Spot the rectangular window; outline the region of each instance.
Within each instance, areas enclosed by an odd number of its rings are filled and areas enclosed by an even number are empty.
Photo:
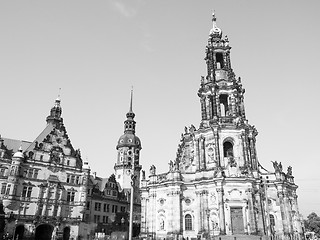
[[[38,174],[39,170],[38,169],[34,169],[34,171],[33,178],[36,179],[38,178]]]
[[[116,206],[112,205],[112,213],[116,212],[115,211],[115,207]]]
[[[28,171],[27,169],[24,169],[23,173],[23,177],[27,177]]]
[[[31,185],[30,187],[25,186],[23,189],[22,194],[21,196],[24,197],[31,197],[32,189]]]
[[[121,212],[125,212],[125,206],[121,206]]]
[[[90,202],[87,202],[86,207],[87,210],[91,209],[90,208]]]
[[[107,212],[111,211],[110,210],[110,206],[111,205],[107,204]]]
[[[13,191],[13,195],[14,197],[17,193],[17,185],[14,185]]]
[[[68,183],[70,183],[70,175],[68,173],[66,181]]]
[[[101,211],[101,203],[97,202],[95,204],[95,211]]]
[[[103,223],[108,223],[108,216],[103,216]]]
[[[11,184],[8,184],[7,186],[6,193],[4,194],[9,195],[10,194]]]
[[[76,181],[75,179],[76,183],[75,181],[76,184],[80,184],[80,176],[76,176]]]
[[[100,215],[98,215],[97,218],[97,223],[101,222],[100,221]]]
[[[1,194],[5,194],[6,189],[6,185],[8,184],[4,183],[3,182],[1,189]]]
[[[118,211],[118,206],[115,206],[115,213],[119,212]]]
[[[32,187],[28,187],[27,196],[27,197],[31,197],[32,189]]]
[[[115,196],[117,196],[117,191],[113,191],[112,195]]]
[[[0,171],[0,176],[4,176],[5,170],[5,168],[1,168]]]
[[[98,216],[96,215],[94,215],[94,223],[97,223],[98,222],[97,219]]]
[[[75,183],[75,176],[73,175],[71,175],[70,183],[73,184]]]
[[[27,177],[30,178],[32,178],[33,174],[33,169],[28,169],[28,173]]]
[[[69,191],[67,193],[67,202],[74,202],[75,194],[75,192],[71,191],[73,192]]]
[[[103,209],[104,212],[106,212],[107,204],[104,204]]]

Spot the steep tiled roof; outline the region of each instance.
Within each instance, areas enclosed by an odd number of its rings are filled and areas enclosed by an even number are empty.
[[[2,138],[4,141],[4,145],[8,148],[6,149],[11,150],[14,152],[12,153],[17,152],[21,145],[23,151],[24,151],[30,146],[31,142],[20,140],[6,138]]]
[[[41,143],[49,133],[53,130],[54,126],[52,124],[48,124],[46,127],[40,134],[29,146],[26,150],[27,151],[32,151],[34,148],[36,144],[36,142]]]

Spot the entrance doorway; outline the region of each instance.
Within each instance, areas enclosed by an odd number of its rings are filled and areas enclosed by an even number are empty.
[[[43,224],[39,225],[36,229],[35,234],[35,240],[51,240],[53,230],[53,226],[52,226],[48,224]]]
[[[65,227],[63,231],[63,240],[69,240],[70,236],[70,227]]]
[[[232,207],[231,209],[230,207],[231,215],[231,221],[232,233],[235,234],[243,234],[244,232],[244,226],[243,215],[242,208],[240,207]]]
[[[14,234],[14,239],[18,240],[22,240],[24,236],[24,232],[25,230],[24,225],[20,225],[16,226],[16,228]]]

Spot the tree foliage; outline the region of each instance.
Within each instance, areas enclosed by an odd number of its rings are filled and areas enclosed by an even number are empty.
[[[316,213],[312,212],[312,213],[308,215],[306,220],[304,220],[304,223],[306,231],[315,232],[316,236],[319,237],[320,237],[320,218]]]

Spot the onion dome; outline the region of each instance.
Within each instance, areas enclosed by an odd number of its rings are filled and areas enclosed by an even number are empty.
[[[135,147],[141,149],[141,144],[140,140],[135,134],[135,127],[136,123],[134,120],[135,115],[133,111],[132,110],[132,104],[133,92],[131,89],[131,95],[129,112],[126,115],[127,119],[124,122],[124,134],[119,138],[118,143],[116,147],[116,149],[118,149],[122,147]]]
[[[123,147],[132,147],[141,148],[141,143],[139,137],[135,136],[135,134],[131,133],[125,133],[119,138],[118,143],[116,149]]]
[[[221,38],[222,36],[222,31],[221,29],[217,27],[216,23],[216,19],[215,14],[214,12],[212,15],[212,20],[213,26],[211,30],[210,31],[209,36],[213,38]]]
[[[14,152],[13,158],[24,158],[24,156],[22,152],[22,148],[21,145],[19,149],[15,154]]]

